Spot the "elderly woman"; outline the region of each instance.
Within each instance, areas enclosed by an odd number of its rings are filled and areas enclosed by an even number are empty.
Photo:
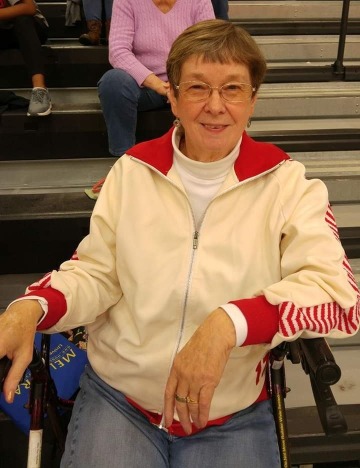
[[[74,257],[29,289],[24,299],[13,303],[0,318],[0,354],[13,358],[13,365],[4,387],[9,402],[30,356],[35,328],[52,333],[86,323],[89,335],[88,350],[90,365],[83,375],[70,426],[62,466],[178,468],[199,467],[277,468],[280,463],[273,417],[264,376],[269,350],[284,340],[320,336],[345,337],[355,333],[359,326],[359,293],[339,240],[324,184],[318,180],[306,181],[304,167],[273,145],[255,142],[246,133],[267,66],[259,49],[247,32],[224,20],[208,20],[186,29],[174,43],[166,65],[170,83],[169,99],[176,118],[175,128],[159,139],[137,145],[115,163],[106,180],[91,219],[90,233],[80,244]]]

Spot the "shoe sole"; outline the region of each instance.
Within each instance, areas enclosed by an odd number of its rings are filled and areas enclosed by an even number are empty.
[[[48,110],[42,113],[35,113],[33,114],[28,112],[27,115],[28,116],[33,117],[33,116],[35,117],[40,116],[38,117],[45,116],[46,116],[50,114],[52,110],[52,105],[50,105],[49,109],[46,109]]]
[[[100,42],[101,41],[97,42],[91,42],[89,39],[85,38],[79,38],[79,42],[83,45],[88,46],[96,46],[101,45]]]

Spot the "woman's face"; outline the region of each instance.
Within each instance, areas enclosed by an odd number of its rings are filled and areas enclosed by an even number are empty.
[[[245,102],[229,102],[222,99],[217,90],[213,90],[211,94],[205,101],[193,102],[185,99],[181,93],[175,98],[174,90],[170,89],[169,98],[174,115],[179,118],[184,129],[185,137],[185,144],[182,150],[189,158],[201,161],[211,161],[223,158],[230,153],[237,143],[254,111],[256,96]],[[204,62],[201,57],[191,56],[182,66],[180,82],[191,81],[200,81],[208,84],[213,87],[219,87],[230,82],[246,83],[252,85],[248,68],[244,64],[232,63],[221,64],[217,62],[213,63]]]

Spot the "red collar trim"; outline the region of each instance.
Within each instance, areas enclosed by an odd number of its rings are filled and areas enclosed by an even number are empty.
[[[285,152],[273,144],[255,141],[244,131],[241,143],[239,157],[235,160],[234,169],[239,181],[243,181],[268,171],[272,169],[284,161],[291,158]],[[127,154],[136,158],[152,166],[166,176],[173,164],[172,134],[175,128],[171,128],[168,132],[159,138],[137,144],[127,151]]]

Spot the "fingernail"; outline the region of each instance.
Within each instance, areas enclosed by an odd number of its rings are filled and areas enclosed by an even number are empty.
[[[14,394],[12,390],[10,390],[7,395],[7,401],[8,403],[12,403],[13,402],[13,398]]]

